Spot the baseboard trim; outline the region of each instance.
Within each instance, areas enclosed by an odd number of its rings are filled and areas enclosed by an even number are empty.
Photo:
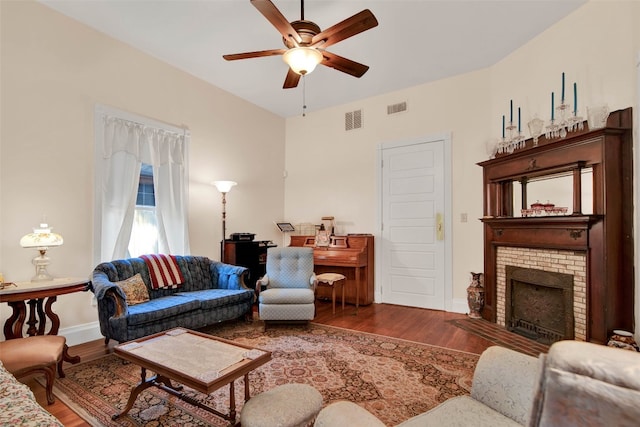
[[[466,299],[454,299],[453,298],[452,303],[451,311],[457,313],[465,314],[469,313],[469,309],[468,302]]]
[[[73,326],[66,328],[59,329],[58,335],[62,335],[66,337],[67,345],[72,346],[104,338],[100,332],[99,322],[96,321],[80,325]]]

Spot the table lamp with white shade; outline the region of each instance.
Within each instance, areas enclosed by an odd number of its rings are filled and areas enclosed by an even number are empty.
[[[20,241],[20,245],[25,248],[37,248],[39,255],[34,258],[32,262],[35,266],[36,270],[36,274],[31,280],[35,282],[52,280],[54,278],[47,272],[47,267],[50,263],[50,259],[46,255],[48,248],[63,245],[63,239],[61,235],[51,232],[52,228],[45,223],[41,223],[38,227],[33,229],[33,233],[30,233],[22,237]]]

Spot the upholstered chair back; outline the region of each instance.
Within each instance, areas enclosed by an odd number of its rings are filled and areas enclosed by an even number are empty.
[[[268,248],[266,267],[266,273],[269,279],[269,288],[308,288],[311,286],[310,281],[313,274],[314,265],[313,254],[313,248],[307,247],[293,247],[275,248]]]

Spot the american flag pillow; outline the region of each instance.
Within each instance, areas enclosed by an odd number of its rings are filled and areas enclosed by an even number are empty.
[[[153,254],[151,255],[142,255],[141,257],[145,262],[148,268],[151,280],[152,289],[166,289],[177,288],[185,281],[181,271],[177,263],[176,257],[172,255]]]

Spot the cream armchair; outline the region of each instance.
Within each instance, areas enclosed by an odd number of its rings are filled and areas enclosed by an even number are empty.
[[[259,293],[259,313],[261,320],[266,322],[275,321],[311,321],[315,316],[315,288],[317,281],[314,272],[313,248],[305,247],[286,247],[284,248],[269,248],[267,252],[266,271],[265,276],[257,281],[256,289]],[[262,287],[267,287],[262,291]]]

